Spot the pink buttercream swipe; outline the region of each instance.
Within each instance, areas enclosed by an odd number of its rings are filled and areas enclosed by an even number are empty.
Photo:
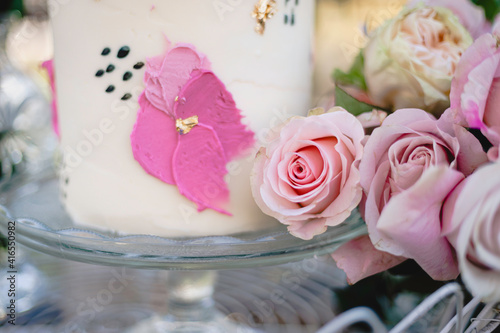
[[[148,173],[164,182],[172,185],[176,185],[172,168],[172,162],[179,136],[175,129],[175,120],[151,104],[143,92],[139,99],[139,103],[141,107],[138,113],[138,117],[131,136],[132,142],[132,149],[134,157]]]
[[[229,191],[223,178],[227,174],[226,165],[226,160],[223,148],[214,129],[201,123],[189,133],[185,135],[180,135],[180,139],[174,157],[174,176],[178,187],[181,194],[197,204],[199,210],[201,211],[207,208],[211,208],[222,213],[231,215],[219,207],[229,198]]]
[[[184,85],[189,81],[193,72],[204,69],[210,71],[210,63],[203,54],[199,53],[191,46],[187,44],[179,44],[169,50],[165,56],[158,56],[147,60],[147,68],[144,79],[146,87],[145,92],[147,98],[156,108],[173,115],[173,108],[175,99]]]
[[[47,71],[49,78],[52,96],[51,109],[52,107],[52,121],[53,129],[57,136],[60,137],[60,134],[58,121],[57,98],[55,83],[55,77],[53,59],[49,60],[42,63],[42,67]]]
[[[179,103],[176,103],[175,110],[175,114],[177,118],[185,119],[198,114],[200,124],[208,125],[214,129],[222,145],[227,159],[230,160],[241,155],[253,145],[254,141],[254,133],[250,131],[241,123],[242,117],[231,95],[226,89],[223,83],[211,71],[202,71],[188,82],[179,94]]]
[[[146,88],[139,100],[140,109],[131,137],[133,155],[145,171],[166,183],[178,186],[179,192],[198,206],[199,212],[208,208],[230,215],[223,207],[229,199],[229,191],[223,177],[227,174],[226,164],[232,159],[239,156],[254,145],[254,134],[241,123],[242,117],[231,95],[220,80],[209,70],[210,64],[206,57],[187,44],[179,44],[168,50],[165,56],[148,59],[145,81]],[[189,133],[181,134],[176,130],[176,120],[185,120],[193,116],[198,116],[198,123]]]

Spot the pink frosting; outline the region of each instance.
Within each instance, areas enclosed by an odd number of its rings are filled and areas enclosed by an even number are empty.
[[[193,46],[186,44],[179,44],[167,51],[166,55],[149,59],[145,76],[146,89],[139,99],[140,109],[131,137],[133,154],[135,158],[148,173],[166,183],[178,186],[179,192],[198,206],[199,211],[209,208],[230,215],[223,207],[229,199],[229,191],[223,177],[227,174],[226,164],[232,159],[241,155],[254,145],[254,134],[241,123],[242,116],[230,94],[223,83],[210,70],[210,64],[204,55],[196,51]],[[176,130],[176,120],[189,118],[198,115],[199,123],[189,133],[181,134]]]
[[[49,60],[42,63],[42,67],[46,69],[48,73],[51,88],[52,96],[52,101],[51,105],[52,109],[52,123],[54,131],[59,138],[60,136],[59,126],[58,122],[57,99],[55,83],[55,78],[53,60]]]

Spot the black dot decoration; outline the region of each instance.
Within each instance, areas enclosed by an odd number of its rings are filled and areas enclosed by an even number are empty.
[[[143,68],[145,64],[143,62],[139,62],[137,63],[132,67],[137,70],[138,70],[142,68],[142,66]]]
[[[293,26],[296,24],[295,9],[299,4],[299,0],[292,1],[290,0],[286,0],[285,3],[285,11],[289,13],[284,13],[284,24],[287,25]]]
[[[113,73],[117,69],[115,65],[111,63],[104,69],[98,69],[95,74],[96,77],[103,77],[107,73]],[[122,59],[127,57],[130,54],[131,50],[129,46],[122,46],[118,51],[116,55],[117,59]],[[132,79],[134,75],[131,71],[125,71],[122,77],[122,81],[128,81]],[[141,61],[134,64],[132,69],[138,70],[144,67],[145,63]],[[107,47],[102,50],[101,55],[104,56],[108,56],[112,52],[112,48]],[[116,90],[116,86],[111,84],[105,90],[106,93],[111,93]],[[131,93],[125,93],[121,99],[125,101],[133,97]]]
[[[128,71],[124,73],[123,77],[123,81],[127,81],[131,79],[133,75],[130,71]]]
[[[132,95],[130,93],[127,93],[120,99],[124,101],[131,99],[129,98],[132,98]]]
[[[111,53],[111,49],[107,47],[105,48],[104,48],[101,54],[102,56],[106,56],[110,54]]]
[[[128,56],[130,52],[130,48],[127,46],[123,46],[118,52],[117,57],[120,59],[124,58]]]

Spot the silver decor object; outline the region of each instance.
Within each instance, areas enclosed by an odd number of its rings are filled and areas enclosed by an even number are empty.
[[[26,172],[37,172],[44,159],[48,159],[48,146],[53,146],[54,139],[49,125],[50,121],[50,106],[38,87],[29,77],[15,67],[8,58],[6,51],[6,42],[10,24],[12,19],[7,15],[0,15],[0,183],[4,183],[12,178],[16,174]]]

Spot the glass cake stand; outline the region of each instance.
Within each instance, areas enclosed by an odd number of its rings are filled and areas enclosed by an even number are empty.
[[[308,241],[298,239],[290,235],[284,226],[252,233],[220,237],[177,238],[171,239],[148,235],[121,235],[75,226],[60,203],[59,198],[58,180],[53,169],[49,168],[35,176],[18,176],[0,188],[0,232],[7,234],[9,226],[15,221],[15,241],[41,252],[69,260],[102,265],[161,270],[170,270],[166,280],[168,292],[168,311],[131,328],[129,332],[233,332],[237,329],[243,332],[247,330],[224,318],[215,311],[212,298],[217,270],[282,264],[331,253],[344,242],[366,233],[366,226],[356,213],[346,222]]]

